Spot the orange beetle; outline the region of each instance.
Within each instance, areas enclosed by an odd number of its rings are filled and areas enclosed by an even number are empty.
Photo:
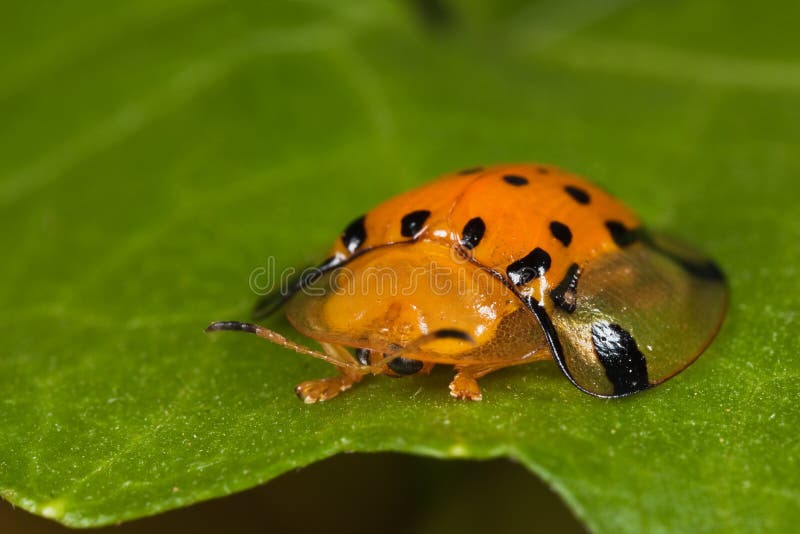
[[[581,391],[600,397],[622,397],[661,383],[687,367],[711,343],[725,315],[727,292],[723,274],[711,260],[680,243],[644,230],[635,214],[603,190],[574,175],[546,164],[512,164],[462,170],[389,200],[347,226],[325,262],[296,281],[290,292],[267,295],[255,308],[258,319],[286,305],[287,318],[300,333],[319,342],[323,351],[313,350],[254,323],[215,322],[206,329],[247,331],[296,351],[329,361],[341,371],[337,376],[300,383],[295,391],[306,404],[331,399],[369,374],[399,376],[430,372],[435,364],[453,365],[456,373],[449,387],[453,397],[481,400],[477,379],[497,369],[553,357],[567,379]]]

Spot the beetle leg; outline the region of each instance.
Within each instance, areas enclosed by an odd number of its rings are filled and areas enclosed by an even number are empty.
[[[451,396],[456,398],[477,401],[482,400],[482,392],[476,380],[489,373],[506,366],[476,365],[470,365],[468,366],[455,366],[456,374],[449,386]]]
[[[352,364],[359,364],[350,353],[344,347],[327,343],[319,343],[332,360],[338,360],[342,365],[336,365],[339,370],[340,374],[336,376],[302,382],[294,389],[297,396],[307,404],[330,400],[360,381],[364,377],[363,373],[353,369]]]

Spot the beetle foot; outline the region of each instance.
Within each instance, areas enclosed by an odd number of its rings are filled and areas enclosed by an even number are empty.
[[[302,382],[295,389],[296,394],[304,403],[309,404],[326,401],[336,397],[342,392],[349,389],[362,378],[362,375],[356,374],[343,374],[338,376]]]
[[[450,395],[458,399],[467,400],[478,401],[482,400],[482,395],[481,390],[475,378],[458,373],[454,378],[449,385]]]

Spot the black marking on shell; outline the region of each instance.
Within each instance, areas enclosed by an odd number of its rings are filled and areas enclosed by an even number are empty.
[[[296,293],[300,290],[314,283],[326,272],[338,266],[342,263],[342,258],[336,256],[332,256],[323,261],[321,264],[315,267],[308,267],[293,275],[288,281],[288,286],[286,291],[282,291],[281,288],[277,288],[259,299],[254,306],[252,313],[254,319],[259,320],[268,317],[277,311]]]
[[[551,265],[551,257],[544,249],[537,247],[526,256],[510,264],[506,270],[508,276],[514,285],[519,286],[524,285],[533,280],[545,274]]]
[[[557,364],[564,375],[575,387],[589,394],[597,396],[597,394],[587,390],[577,383],[567,368],[563,347],[560,341],[558,334],[550,317],[543,306],[534,297],[527,295],[518,295],[527,308],[536,318],[541,328],[549,348]]]
[[[712,261],[699,262],[686,259],[669,253],[668,257],[680,265],[685,270],[689,273],[699,278],[723,282],[725,281],[725,275],[718,265]]]
[[[725,275],[718,265],[713,260],[694,260],[685,257],[679,254],[675,251],[661,245],[645,230],[639,227],[638,231],[639,239],[653,250],[668,258],[682,267],[685,271],[694,276],[702,279],[725,282]]]
[[[388,367],[395,373],[399,375],[406,376],[415,374],[421,370],[424,364],[422,361],[403,357],[396,357],[388,362]]]
[[[429,210],[417,210],[404,215],[401,221],[401,235],[405,237],[413,238],[423,229],[426,222],[431,213]]]
[[[552,221],[549,227],[552,235],[562,243],[565,247],[569,246],[572,240],[572,233],[569,227],[565,224],[558,221]]]
[[[528,184],[529,182],[527,178],[519,175],[508,174],[503,176],[503,180],[507,183],[513,186],[523,186]]]
[[[613,220],[608,220],[605,224],[613,240],[620,248],[624,248],[633,244],[639,239],[639,232],[635,229],[629,229],[621,222]]]
[[[646,361],[632,336],[619,325],[606,322],[597,322],[592,325],[592,341],[595,353],[604,369],[607,377],[613,386],[615,395],[626,395],[650,388]]]
[[[474,343],[473,338],[465,331],[457,329],[439,329],[432,333],[435,338],[440,339],[450,338],[451,339],[457,339],[472,343]]]
[[[486,227],[484,221],[479,217],[474,217],[466,223],[462,231],[461,245],[467,249],[473,249],[479,244],[485,232]]]
[[[590,390],[578,383],[570,371],[567,365],[563,347],[554,325],[544,306],[541,305],[538,300],[529,295],[521,295],[498,273],[490,271],[511,289],[524,304],[529,311],[535,316],[541,328],[548,346],[559,368],[567,379],[579,390],[590,395],[601,398],[612,398],[625,396],[632,393],[607,395]]]
[[[584,393],[601,398],[612,398],[623,395],[605,395],[588,389],[579,384],[568,369],[563,347],[554,325],[544,306],[532,296],[520,294],[509,280],[500,273],[491,269],[486,268],[474,259],[470,259],[471,262],[483,268],[516,295],[528,310],[533,314],[542,330],[547,345],[562,374],[568,379],[571,384]]]
[[[591,200],[589,193],[583,189],[576,186],[569,185],[564,188],[567,193],[577,202],[584,205],[589,204]]]
[[[550,292],[550,296],[554,304],[568,313],[574,313],[577,303],[577,286],[581,272],[578,263],[573,263],[568,269],[564,277],[554,289]]]
[[[365,216],[361,216],[349,224],[345,229],[341,236],[342,243],[351,254],[355,252],[364,242],[366,238],[365,220]]]

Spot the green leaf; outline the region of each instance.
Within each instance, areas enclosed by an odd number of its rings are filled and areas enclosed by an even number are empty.
[[[288,470],[345,451],[399,451],[445,458],[511,456],[548,481],[590,528],[600,531],[787,530],[800,522],[798,276],[800,229],[794,180],[800,172],[800,71],[796,3],[766,10],[746,2],[633,3],[629,2],[434,2],[184,2],[5,4],[0,15],[0,221],[2,321],[0,325],[0,494],[15,505],[71,526],[96,526],[132,519],[252,487]],[[247,319],[254,298],[248,276],[274,256],[279,268],[318,261],[344,224],[376,203],[441,173],[487,161],[547,161],[589,176],[633,206],[651,226],[693,240],[719,261],[730,277],[732,300],[724,330],[703,357],[681,376],[647,393],[621,400],[601,401],[576,391],[549,361],[502,371],[483,379],[483,403],[456,402],[447,395],[448,370],[423,378],[372,378],[332,402],[306,407],[291,392],[297,382],[331,373],[330,367],[248,336],[205,336],[201,329],[213,319]],[[278,318],[269,326],[291,330]]]

